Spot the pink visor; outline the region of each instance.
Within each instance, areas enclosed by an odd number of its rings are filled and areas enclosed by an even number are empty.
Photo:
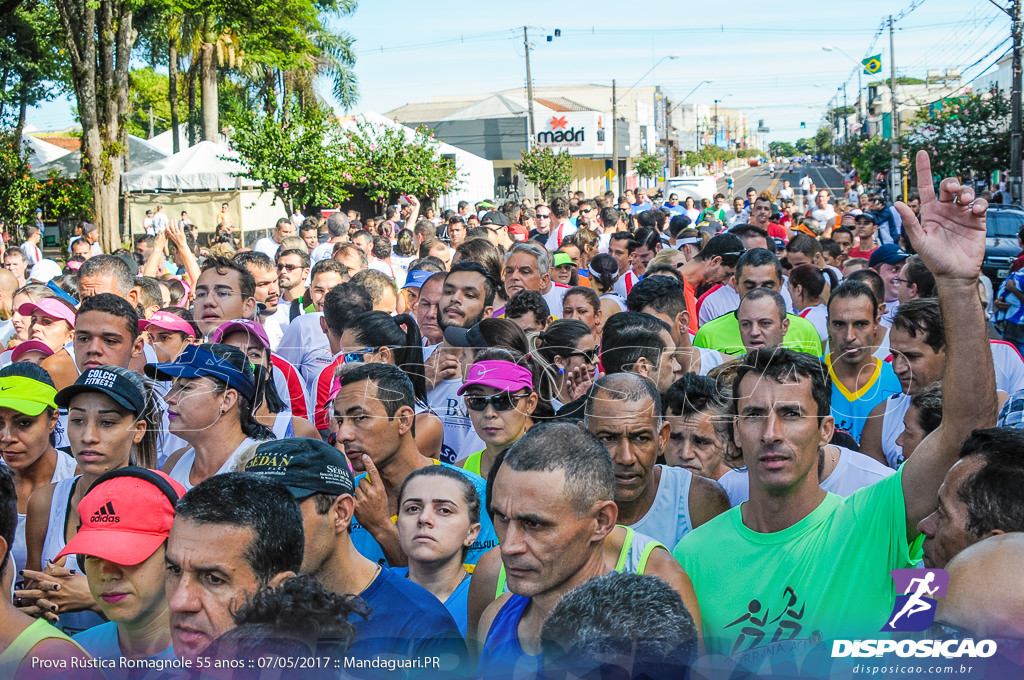
[[[195,336],[196,332],[192,326],[184,319],[172,313],[164,311],[158,311],[149,319],[143,319],[139,321],[139,331],[147,330],[149,326],[154,326],[165,330],[184,333],[187,336]]]
[[[11,357],[11,362],[18,362],[24,354],[34,351],[40,352],[47,356],[51,356],[54,352],[50,347],[41,341],[35,340],[29,340],[18,345],[12,350]]]
[[[265,330],[262,325],[254,321],[246,319],[234,319],[224,323],[216,329],[210,337],[210,343],[218,343],[222,342],[223,337],[233,332],[240,331],[245,331],[259,340],[265,348],[269,348],[270,342]]]
[[[476,362],[469,368],[466,379],[462,387],[456,393],[461,396],[470,386],[485,386],[512,393],[525,389],[533,390],[533,377],[529,369],[512,362],[497,360]]]
[[[69,269],[76,272],[81,268],[82,262],[78,260],[67,261],[66,265]]]
[[[43,298],[36,302],[28,302],[21,305],[18,309],[19,314],[23,316],[30,316],[37,310],[43,314],[67,322],[72,329],[75,325],[76,313],[74,309],[57,298],[53,297],[51,298]]]

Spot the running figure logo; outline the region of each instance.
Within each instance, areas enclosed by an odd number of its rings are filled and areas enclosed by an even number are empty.
[[[942,569],[898,569],[891,572],[897,594],[891,617],[881,631],[922,631],[927,629],[934,621],[937,602],[936,597],[945,597],[949,581],[948,573]]]

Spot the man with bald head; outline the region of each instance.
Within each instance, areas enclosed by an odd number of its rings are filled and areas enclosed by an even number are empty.
[[[741,341],[747,353],[760,349],[781,346],[789,326],[785,302],[780,293],[768,288],[755,288],[743,297],[735,314],[739,325]]]
[[[1020,566],[1024,559],[1024,533],[1006,533],[985,539],[967,548],[950,561],[946,569],[949,575],[949,584],[945,597],[937,598],[936,627],[957,629],[962,637],[971,637],[977,640],[994,638],[1020,640],[1024,639],[1024,582],[1020,577]]]

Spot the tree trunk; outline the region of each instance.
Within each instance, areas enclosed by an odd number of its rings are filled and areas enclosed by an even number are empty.
[[[277,108],[276,87],[276,70],[267,66],[264,71],[264,81],[263,85],[265,98],[264,109],[267,115],[272,117],[275,113]]]
[[[287,71],[281,70],[280,75],[281,87],[283,107],[282,112],[282,119],[284,124],[288,124],[290,121],[291,108],[290,103],[290,83]]]
[[[168,48],[169,80],[168,99],[170,110],[170,115],[172,134],[172,149],[175,154],[180,151],[180,139],[178,109],[178,81],[179,77],[178,60],[177,37],[173,36],[169,39]]]
[[[0,94],[6,94],[6,88],[10,70],[8,65],[4,65],[3,69],[0,73]],[[5,110],[5,97],[0,97],[0,119],[3,119],[3,115]]]
[[[217,37],[212,30],[212,19],[207,15],[203,38],[203,42],[200,48],[200,60],[201,64],[200,73],[203,139],[207,141],[217,141],[219,132],[218,126],[219,116],[216,45],[215,44]]]
[[[187,133],[189,142],[189,146],[195,145],[197,140],[196,136],[197,130],[197,117],[196,84],[200,60],[194,58],[187,75],[188,119]]]

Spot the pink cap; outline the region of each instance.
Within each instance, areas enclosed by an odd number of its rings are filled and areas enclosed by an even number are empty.
[[[469,368],[465,382],[456,394],[462,395],[467,388],[475,385],[491,387],[498,390],[513,393],[525,389],[533,390],[533,377],[531,372],[528,368],[509,361],[493,360],[475,363]]]
[[[76,312],[73,308],[56,297],[50,298],[43,298],[36,302],[28,302],[21,305],[18,309],[19,313],[24,316],[30,316],[37,310],[43,314],[58,319],[66,321],[72,329],[75,325]]]
[[[184,319],[170,312],[162,311],[157,311],[150,319],[139,319],[139,330],[144,331],[150,326],[154,326],[166,330],[185,333],[188,336],[195,336],[196,332],[190,323]]]
[[[248,332],[259,340],[264,347],[270,348],[270,341],[262,325],[255,321],[244,319],[235,319],[226,322],[216,329],[210,337],[210,342],[215,343],[221,342],[224,336],[234,331],[243,330]]]
[[[54,352],[50,347],[43,342],[38,340],[29,340],[18,345],[12,350],[11,361],[16,363],[25,354],[32,351],[42,352],[46,356],[51,356]]]

